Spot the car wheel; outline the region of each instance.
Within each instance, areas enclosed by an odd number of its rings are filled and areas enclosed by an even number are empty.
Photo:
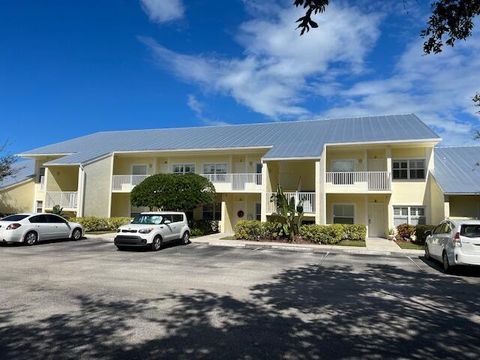
[[[161,249],[162,245],[162,238],[160,236],[156,236],[153,240],[151,247],[152,251],[159,251]]]
[[[117,246],[118,251],[125,251],[126,249],[126,248],[121,246]]]
[[[75,229],[72,233],[71,239],[76,241],[81,239],[82,235],[82,231],[81,230],[77,228],[78,229]]]
[[[25,245],[30,246],[35,245],[38,241],[38,235],[34,232],[30,232],[25,235],[24,242]]]
[[[444,251],[442,255],[443,269],[445,273],[449,273],[451,269],[446,251]]]
[[[428,244],[425,244],[425,254],[424,256],[426,260],[430,260],[431,258],[429,250]]]
[[[188,231],[186,231],[183,235],[181,241],[182,244],[185,245],[189,244],[190,242],[190,236]]]

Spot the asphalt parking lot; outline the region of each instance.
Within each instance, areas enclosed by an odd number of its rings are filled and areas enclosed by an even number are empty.
[[[309,253],[215,247],[206,245],[170,246],[156,253],[145,251],[120,252],[108,241],[85,239],[80,241],[51,242],[32,247],[0,246],[0,358],[25,359],[91,358],[158,359],[235,358],[248,359],[267,358],[316,359],[445,358],[478,359],[480,355],[480,270],[462,269],[454,275],[444,275],[436,264],[425,262],[420,258],[355,255],[336,253]]]

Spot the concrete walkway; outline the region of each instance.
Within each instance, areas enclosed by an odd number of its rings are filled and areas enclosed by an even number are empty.
[[[383,238],[367,238],[366,241],[366,248],[370,250],[381,251],[398,251],[402,249],[397,245],[395,241],[393,241]]]

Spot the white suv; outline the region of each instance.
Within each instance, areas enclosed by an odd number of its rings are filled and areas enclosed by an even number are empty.
[[[425,246],[425,257],[437,259],[442,262],[445,272],[448,272],[452,266],[459,265],[480,265],[480,220],[473,220],[447,219],[441,223],[432,231],[427,232],[427,236]]]
[[[159,251],[164,243],[181,239],[182,244],[188,244],[190,237],[190,231],[185,213],[181,212],[145,212],[135,217],[130,224],[122,226],[117,230],[117,235],[115,238],[114,243],[119,250],[130,247],[149,247],[154,251]]]

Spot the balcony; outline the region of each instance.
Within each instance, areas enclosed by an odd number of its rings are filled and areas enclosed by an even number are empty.
[[[296,207],[302,200],[303,204],[303,209],[304,213],[310,214],[315,213],[316,206],[315,201],[315,192],[283,192],[290,200],[292,197],[295,199],[295,203]],[[271,196],[277,193],[269,192],[267,194],[267,211],[266,209],[267,214],[275,213],[276,209],[276,204],[270,201]]]
[[[112,181],[112,192],[130,192],[135,186],[139,184],[150,175],[114,175]]]
[[[211,181],[217,192],[233,192],[237,191],[252,192],[261,192],[262,178],[262,174],[256,173],[229,173],[225,174],[199,174]],[[151,175],[113,175],[112,184],[112,192],[130,192],[133,188]]]
[[[78,203],[78,196],[77,192],[50,192],[50,191],[46,193],[46,199],[45,208],[50,209],[57,205],[58,205],[66,210],[76,210]]]
[[[391,173],[384,171],[374,171],[368,172],[326,172],[326,184],[325,189],[327,193],[358,193],[381,192],[391,192]]]
[[[229,173],[225,174],[199,174],[206,178],[214,185],[217,192],[233,192],[237,191],[256,192],[261,192],[262,184],[262,174],[258,173]]]

